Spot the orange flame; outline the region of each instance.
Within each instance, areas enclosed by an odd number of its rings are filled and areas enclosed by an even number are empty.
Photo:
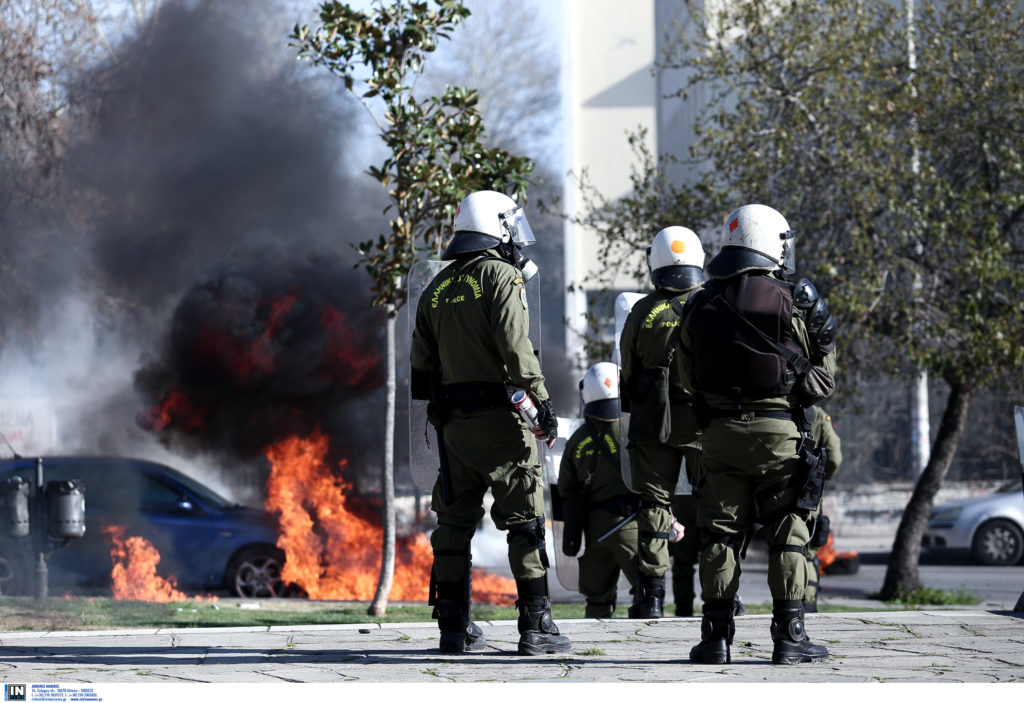
[[[333,474],[325,462],[329,439],[318,431],[309,439],[290,437],[269,448],[266,453],[271,464],[266,509],[279,514],[281,534],[277,544],[286,554],[282,575],[283,581],[301,586],[312,599],[343,600],[371,600],[375,594],[380,566],[380,529],[347,510],[345,493],[352,486]],[[407,601],[427,601],[429,576],[433,558],[429,542],[423,533],[409,538],[398,538],[396,546],[396,560],[391,599]],[[474,569],[473,582],[475,600],[507,605],[514,601],[515,585],[513,580]]]
[[[177,590],[176,580],[172,577],[166,579],[157,574],[156,567],[160,560],[159,551],[145,538],[134,536],[125,538],[126,527],[122,526],[108,525],[102,528],[102,532],[110,539],[112,545],[110,551],[114,564],[111,574],[112,582],[112,599],[117,600],[131,600],[149,602],[166,602],[191,600],[182,592]],[[216,596],[196,597],[194,600],[217,600]]]

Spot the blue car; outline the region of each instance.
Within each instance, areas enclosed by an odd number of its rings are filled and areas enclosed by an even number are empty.
[[[112,543],[102,529],[106,526],[125,526],[125,537],[139,536],[151,541],[161,556],[157,571],[160,576],[174,578],[180,590],[228,591],[228,596],[245,598],[285,596],[280,575],[285,556],[277,546],[277,520],[266,511],[240,506],[177,470],[155,462],[118,457],[56,456],[43,458],[43,482],[77,480],[85,486],[85,534],[64,543],[50,539],[47,566],[50,595],[62,595],[69,591],[110,586],[113,562],[110,553]],[[34,537],[11,537],[9,530],[0,535],[0,591],[5,595],[30,595],[36,592],[33,579],[36,568],[38,544]],[[0,483],[16,476],[33,486],[36,482],[37,459],[33,458],[0,459]],[[33,533],[47,528],[32,524]]]

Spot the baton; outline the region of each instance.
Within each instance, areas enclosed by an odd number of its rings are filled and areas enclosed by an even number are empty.
[[[639,511],[636,511],[620,522],[596,540],[599,543],[619,530],[638,516]]]

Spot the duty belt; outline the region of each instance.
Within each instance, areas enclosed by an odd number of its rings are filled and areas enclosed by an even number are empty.
[[[711,419],[725,418],[734,419],[739,419],[744,417],[755,418],[764,418],[788,420],[799,423],[798,414],[802,415],[802,410],[791,411],[783,410],[726,410],[714,408],[708,408],[708,414]]]
[[[509,396],[504,383],[486,382],[475,382],[444,384],[444,392],[452,406],[464,412],[471,412],[509,406]]]

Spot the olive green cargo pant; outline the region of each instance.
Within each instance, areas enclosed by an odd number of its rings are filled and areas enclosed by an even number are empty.
[[[610,617],[614,610],[620,573],[625,575],[632,589],[636,586],[637,525],[635,518],[600,543],[596,540],[627,518],[603,509],[591,509],[585,528],[585,550],[578,560],[579,570],[579,592],[587,598],[586,617]]]
[[[672,501],[672,509],[674,517],[684,526],[684,536],[679,542],[669,543],[668,548],[672,563],[672,588],[676,611],[676,615],[692,615],[695,595],[694,580],[698,565],[701,545],[700,532],[697,522],[697,498],[693,495],[674,495]]]
[[[672,430],[668,440],[663,444],[649,442],[631,441],[628,446],[633,491],[638,493],[644,502],[638,515],[638,572],[647,576],[664,577],[670,566],[668,540],[654,535],[668,533],[671,522],[670,506],[684,461],[691,476],[696,469],[700,450],[699,434],[691,406],[672,407]]]
[[[763,490],[762,514],[768,515],[794,501],[799,487],[794,483],[783,490],[771,490],[775,485],[792,478],[799,470],[798,445],[800,438],[795,422],[786,420],[745,415],[741,418],[714,419],[703,431],[699,494],[698,522],[704,533],[699,567],[700,581],[705,600],[732,600],[737,595],[741,570],[738,557],[739,545],[755,521],[755,494]],[[784,511],[763,525],[769,548],[768,584],[774,600],[803,600],[809,572],[804,551],[809,540],[807,519],[797,513]]]
[[[444,501],[440,476],[434,484],[431,507],[437,515],[438,526],[431,536],[434,559],[434,575],[438,582],[459,581],[466,577],[472,536],[484,515],[484,494],[490,489],[494,501],[490,512],[497,529],[512,530],[508,544],[509,565],[515,580],[527,580],[546,576],[546,569],[541,559],[535,529],[519,531],[513,529],[544,517],[543,479],[535,437],[510,406],[468,413],[456,410],[444,427],[444,440],[447,451],[452,500]]]

